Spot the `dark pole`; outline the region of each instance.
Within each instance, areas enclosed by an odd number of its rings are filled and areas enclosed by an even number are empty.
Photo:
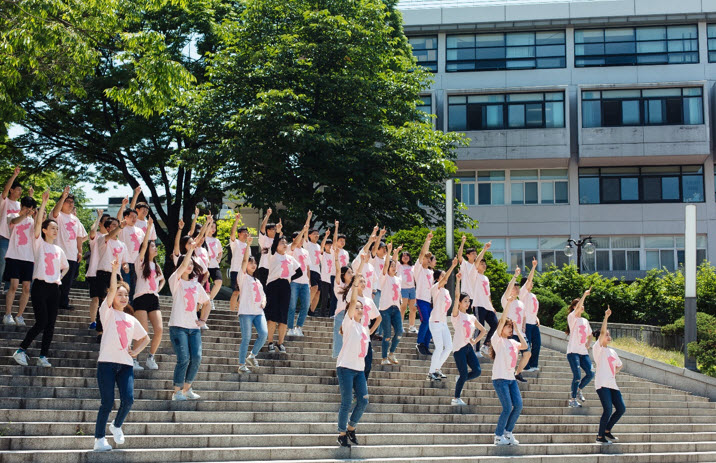
[[[575,243],[577,247],[577,266],[578,274],[581,274],[581,259],[582,247],[583,241],[581,240]]]

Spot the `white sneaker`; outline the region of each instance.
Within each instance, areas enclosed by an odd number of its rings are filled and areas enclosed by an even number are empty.
[[[12,315],[5,315],[3,318],[3,324],[8,325],[16,325],[16,323]]]
[[[579,408],[583,406],[578,402],[576,398],[574,399],[570,399],[568,403],[568,407],[573,408]]]
[[[295,329],[293,328],[289,329],[288,329],[286,333],[287,336],[295,336],[296,334]]]
[[[181,390],[177,390],[179,391],[174,392],[172,396],[172,401],[185,401],[188,399],[187,398]]]
[[[477,351],[479,352],[476,352],[476,356],[479,358],[484,358],[484,356],[481,351]]]
[[[435,373],[439,376],[444,379],[447,378],[447,375],[443,374],[441,370],[439,368]]]
[[[480,350],[480,353],[482,353],[484,357],[485,356],[489,356],[489,348],[487,345],[483,345]]]
[[[418,329],[414,326],[410,326],[408,330],[409,333],[417,334],[418,333]]]
[[[467,405],[461,398],[453,398],[451,401],[451,405],[456,406],[460,406]]]
[[[499,446],[505,446],[510,445],[510,443],[508,439],[507,439],[503,436],[495,436],[494,439],[494,445]]]
[[[510,432],[506,432],[504,436],[507,441],[508,439],[509,444],[512,445],[519,445],[519,441],[514,437],[513,433]]]
[[[387,358],[389,359],[391,363],[396,365],[400,363],[399,362],[395,356],[395,354],[394,353],[390,353]]]
[[[252,366],[257,367],[259,366],[257,359],[253,353],[249,353],[246,360],[248,364]]]
[[[143,371],[144,369],[145,368],[141,366],[136,358],[133,361],[133,367],[134,371]]]
[[[523,371],[532,372],[538,372],[540,370],[539,367],[532,367]]]
[[[578,389],[577,394],[577,399],[581,402],[585,402],[586,400],[586,399],[583,394],[581,390]]]
[[[304,337],[304,334],[302,330],[302,327],[296,327],[295,330],[295,334],[300,337]]]
[[[391,361],[387,358],[383,358],[385,359],[382,359],[381,364],[382,365],[391,365]]]
[[[201,330],[208,330],[210,329],[208,325],[207,326],[206,321],[203,326],[200,327]]]
[[[92,450],[100,452],[109,451],[113,449],[111,445],[107,442],[106,438],[103,438],[99,439],[95,439],[94,449]]]
[[[24,320],[24,317],[20,316],[18,316],[15,318],[15,322],[17,326],[26,326],[26,324]]]
[[[200,399],[200,395],[196,394],[191,387],[185,394],[186,398],[191,400],[195,400]]]
[[[52,366],[45,356],[39,356],[37,359],[37,366],[48,367],[52,367]]]
[[[124,444],[125,439],[124,436],[122,429],[114,426],[114,422],[113,422],[109,424],[109,429],[113,436],[115,443],[119,445]]]
[[[25,352],[19,349],[13,354],[13,358],[19,365],[24,366],[28,366],[28,360],[27,356]]]
[[[246,374],[251,373],[251,370],[245,365],[240,365],[238,369],[238,372],[241,374]]]
[[[147,369],[152,370],[158,370],[158,366],[153,356],[149,356],[147,359],[145,364],[146,364]]]

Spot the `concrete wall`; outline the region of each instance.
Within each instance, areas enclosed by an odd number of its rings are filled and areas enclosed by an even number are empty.
[[[684,341],[683,336],[679,335],[663,335],[660,326],[613,323],[609,323],[609,330],[612,338],[632,338],[645,343],[651,346],[673,350],[682,350],[684,346]],[[602,322],[589,322],[593,331],[600,331]]]

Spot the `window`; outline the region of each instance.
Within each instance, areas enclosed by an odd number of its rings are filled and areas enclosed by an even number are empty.
[[[455,184],[455,196],[457,200],[463,203],[467,206],[472,206],[476,205],[476,191],[475,172],[458,172]]]
[[[667,26],[575,30],[575,67],[640,65],[657,64],[672,64],[699,63],[698,42],[698,30],[696,25]]]
[[[703,101],[701,88],[666,88],[662,89],[587,91],[582,91],[582,124],[584,128],[595,127],[642,126],[653,125],[696,125],[703,124]]]
[[[699,166],[637,167],[591,168],[580,168],[579,173],[580,204],[648,203],[679,202],[704,202],[703,167]]]
[[[611,237],[594,237],[592,240],[596,248],[595,253],[589,255],[582,252],[582,270],[589,272],[640,270],[640,259],[641,237],[637,236],[613,236]]]
[[[672,271],[676,270],[679,266],[683,266],[685,253],[684,250],[684,240],[683,236],[646,236],[644,239],[644,247],[646,255],[646,270],[666,268],[668,270]],[[706,236],[697,235],[697,265],[706,260]]]
[[[517,205],[552,204],[568,204],[568,169],[530,169],[528,170],[491,171],[478,171],[477,180],[477,200],[479,205],[494,205],[513,204]]]
[[[505,171],[478,171],[478,205],[501,205],[505,204]]]
[[[417,106],[417,109],[425,113],[424,120],[427,122],[431,122],[432,106],[432,97],[429,95],[425,96],[419,96],[420,102]]]
[[[437,36],[428,36],[426,37],[409,37],[408,40],[413,50],[413,54],[417,59],[419,65],[424,67],[433,72],[437,72],[437,51],[438,47],[437,43],[438,41]]]
[[[566,68],[565,31],[541,31],[539,32],[525,32],[478,34],[448,35],[446,46],[446,72],[467,71],[502,70],[546,68]]]
[[[506,238],[497,238],[491,239],[487,238],[483,238],[479,241],[484,244],[491,240],[491,245],[490,252],[495,259],[505,262],[506,242]]]
[[[540,204],[568,204],[568,173],[567,169],[540,169],[540,189],[541,195]]]
[[[559,92],[542,93],[492,94],[484,95],[448,96],[448,130],[456,131],[491,130],[498,129],[547,128],[564,127],[564,92]]]
[[[716,62],[716,24],[709,24],[707,27],[708,42],[708,46],[709,62]]]
[[[520,238],[480,238],[481,243],[492,242],[491,251],[494,258],[502,260],[508,264],[508,268],[512,271],[518,266],[523,269],[531,267],[533,258],[538,259],[538,268],[543,271],[548,269],[553,264],[559,267],[565,264],[568,264],[569,260],[564,254],[563,250],[567,242],[567,237],[522,237]]]

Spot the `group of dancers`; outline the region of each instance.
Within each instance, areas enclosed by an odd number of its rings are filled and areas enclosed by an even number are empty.
[[[287,238],[281,221],[269,223],[272,212],[269,208],[258,231],[259,261],[250,252],[254,240],[246,227],[239,227],[240,215],[236,217],[230,235],[230,310],[237,312],[240,324],[239,373],[249,373],[267,340],[269,352],[286,353],[285,334],[301,337],[307,314],[320,306],[329,309],[334,321],[333,348],[341,399],[338,417],[339,446],[359,445],[355,430],[368,403],[368,380],[373,362],[371,338],[377,331],[381,338],[381,365],[400,365],[395,353],[404,333],[403,321],[407,311],[410,332],[417,333],[417,352],[430,358],[427,381],[440,381],[447,376],[440,371],[451,352],[459,372],[451,405],[464,406],[461,394],[466,382],[481,376],[480,358],[489,355],[492,360],[492,382],[502,408],[495,430],[494,445],[518,445],[513,432],[523,406],[518,382],[525,382],[521,371],[538,371],[540,341],[537,297],[531,292],[537,261],[520,287],[520,268],[516,270],[501,301],[503,310],[499,318],[491,302],[484,255],[491,243],[479,250],[464,247],[466,236],[448,270],[435,269],[437,259],[429,252],[433,233],[429,233],[414,264],[411,255],[384,239],[387,230],[374,227],[365,245],[351,262],[338,221],[334,222],[332,240],[327,228],[319,245],[320,231],[311,228],[312,214],[309,210],[304,227]],[[89,240],[90,253],[86,276],[90,289],[90,329],[98,330],[100,341],[97,377],[101,403],[96,422],[94,450],[111,450],[105,431],[114,400],[114,384],[118,386],[121,406],[109,428],[116,444],[124,443],[122,425],[133,405],[134,371],[142,368],[137,356],[150,345],[145,367],[159,369],[154,357],[164,333],[158,294],[167,283],[173,299],[168,331],[176,358],[171,399],[179,402],[201,398],[192,388],[202,360],[201,331],[206,328],[214,300],[223,284],[221,266],[224,245],[216,238],[216,225],[211,215],[197,231],[195,218],[187,235],[181,221],[172,252],[175,271],[166,279],[157,258],[156,236],[147,203],[136,203],[141,190],[137,188],[131,202],[125,199],[116,218],[99,211],[88,234],[74,212],[74,198],[66,187],[51,211],[46,214],[50,191],[43,192],[39,209],[31,193],[23,198],[18,166],[3,190],[0,205],[0,271],[7,282],[5,325],[24,325],[23,312],[31,296],[35,321],[12,358],[23,367],[29,365],[28,349],[39,333],[43,336],[37,366],[52,367],[48,359],[58,310],[69,309],[69,289],[77,275],[84,241]],[[618,355],[607,345],[611,340],[607,326],[609,309],[592,348],[597,371],[594,375],[588,351],[592,333],[589,323],[582,315],[588,291],[570,304],[568,362],[574,372],[569,407],[581,407],[585,400],[582,390],[593,378],[604,409],[596,442],[607,444],[617,440],[610,432],[626,409],[614,377],[622,367]],[[445,286],[456,268],[455,292],[453,296]],[[11,315],[16,292],[21,287],[17,318]],[[249,353],[252,328],[258,336]],[[415,327],[416,312],[422,323]],[[452,337],[446,319],[453,325]]]

